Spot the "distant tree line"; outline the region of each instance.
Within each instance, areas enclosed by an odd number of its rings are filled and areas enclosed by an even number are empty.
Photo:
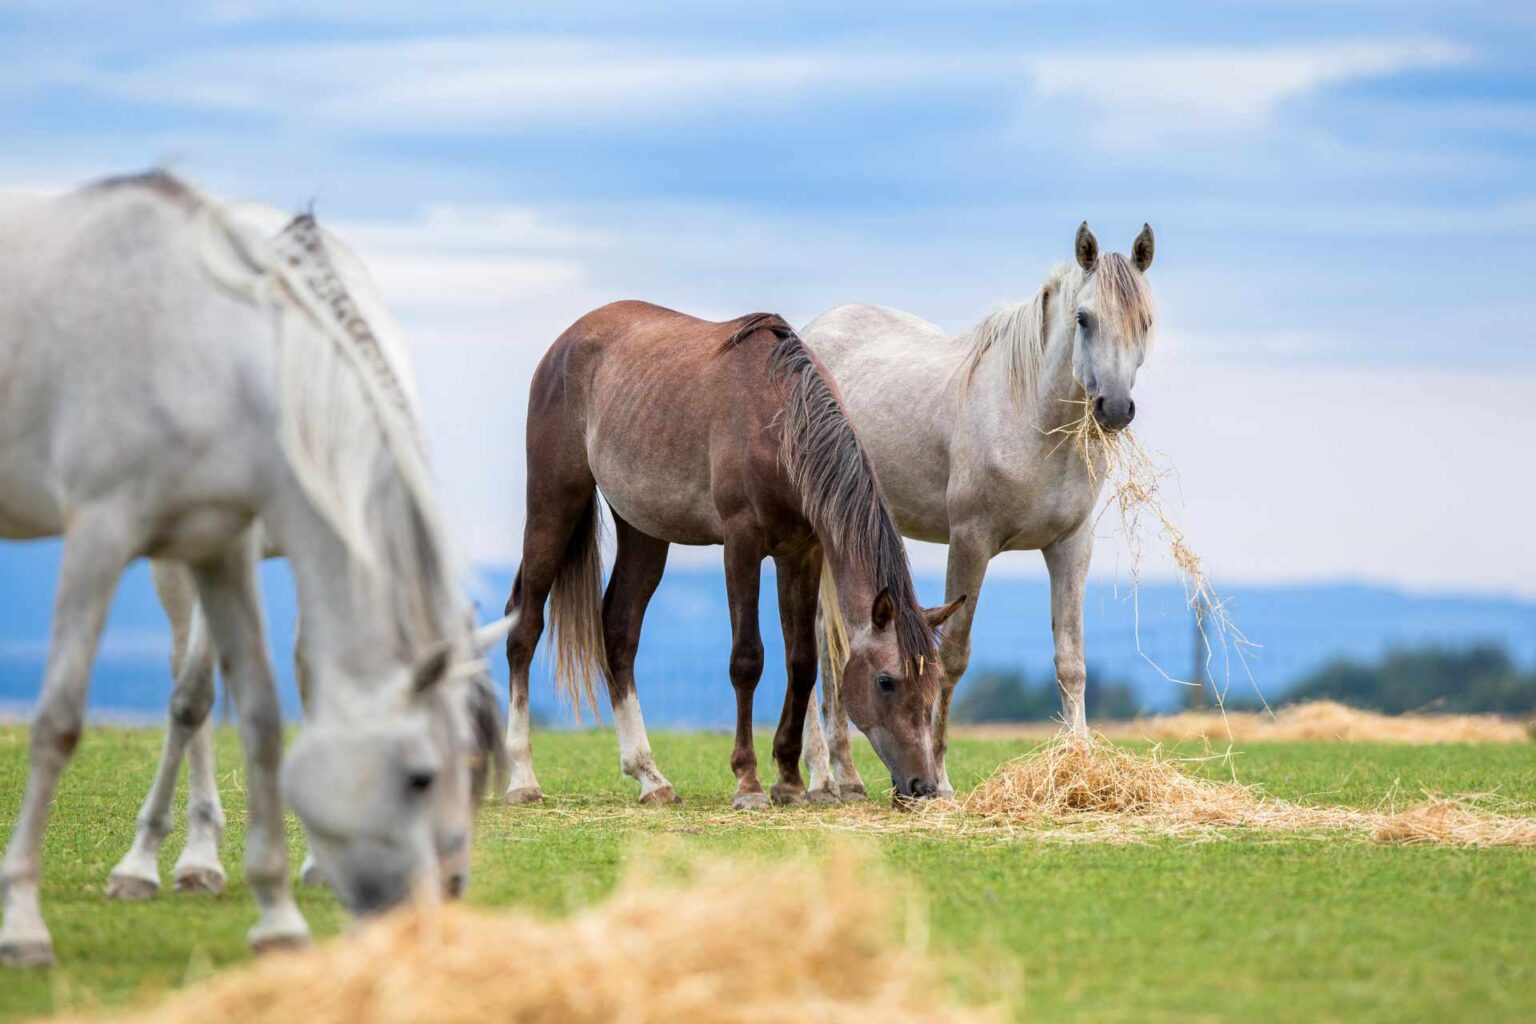
[[[1020,671],[984,669],[966,676],[958,691],[952,715],[957,722],[1042,721],[1059,718],[1061,714],[1061,700],[1054,678],[1031,684]],[[1086,698],[1089,719],[1133,719],[1143,710],[1131,687],[1124,682],[1100,677],[1093,667],[1089,665]]]
[[[1536,671],[1522,670],[1502,647],[1488,643],[1462,648],[1429,647],[1394,649],[1372,664],[1341,657],[1303,678],[1277,698],[1270,696],[1271,706],[1325,700],[1390,714],[1419,711],[1470,714],[1528,715],[1536,712]],[[957,695],[953,716],[959,722],[1042,721],[1060,717],[1060,698],[1053,678],[1030,683],[1020,671],[991,669],[967,676]],[[1128,719],[1147,712],[1128,684],[1101,677],[1090,666],[1087,693],[1089,719]],[[1255,701],[1228,698],[1227,708],[1253,710]]]
[[[1390,714],[1418,711],[1457,713],[1527,714],[1536,711],[1536,672],[1521,670],[1503,648],[1489,643],[1463,648],[1425,647],[1390,651],[1379,661],[1369,665],[1349,659],[1338,659],[1295,684],[1284,696],[1284,704],[1325,699]]]

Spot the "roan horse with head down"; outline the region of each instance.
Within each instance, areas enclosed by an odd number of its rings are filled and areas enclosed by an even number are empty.
[[[675,802],[677,795],[656,766],[646,735],[632,672],[644,611],[663,573],[669,544],[723,544],[733,641],[729,672],[738,703],[732,766],[738,782],[733,806],[760,807],[770,800],[759,782],[752,733],[752,700],[764,664],[758,608],[761,561],[774,558],[790,683],[772,748],[779,775],[771,796],[783,804],[807,800],[799,766],[803,724],[816,677],[815,619],[824,558],[852,639],[843,675],[844,704],[889,769],[899,798],[926,798],[938,788],[929,724],[939,684],[934,631],[964,600],[926,611],[917,605],[904,548],[868,459],[823,369],[782,318],[764,313],[716,324],[641,302],[617,302],[585,315],[556,341],[533,375],[528,412],[527,513],[522,561],[506,610],[518,618],[507,640],[511,679],[509,802],[539,800],[529,744],[528,673],[549,597],[558,675],[577,701],[593,702],[594,677],[606,676],[624,772],[639,781],[643,803]],[[601,595],[598,491],[608,502],[617,528],[617,555],[606,594]]]
[[[958,338],[909,313],[871,305],[843,305],[807,325],[803,338],[829,368],[870,457],[904,536],[949,544],[946,596],[972,595],[944,631],[941,651],[944,679],[933,731],[943,793],[953,792],[944,765],[948,713],[954,688],[969,663],[971,623],[988,562],[1002,550],[1041,550],[1049,572],[1057,679],[1065,722],[1079,736],[1087,733],[1084,700],[1083,599],[1093,540],[1093,511],[1103,485],[1104,465],[1089,465],[1062,432],[1087,413],[1110,433],[1127,427],[1136,413],[1131,391],[1147,351],[1155,314],[1145,274],[1154,257],[1153,233],[1145,224],[1129,255],[1102,253],[1086,222],[1077,231],[1074,260],[1056,267],[1031,300],[1003,308]],[[837,704],[835,663],[826,663],[822,703],[835,750],[831,765],[817,716],[808,719],[807,747],[812,791],[858,798],[864,791],[849,754],[846,724]],[[836,622],[828,615],[823,646],[838,647]]]
[[[128,562],[143,555],[189,564],[240,721],[248,768],[247,874],[261,913],[249,937],[256,947],[307,941],[308,930],[289,893],[281,788],[305,825],[321,868],[353,911],[378,909],[416,892],[431,896],[445,872],[462,872],[472,823],[470,708],[459,665],[474,658],[467,603],[459,592],[414,420],[369,336],[337,316],[337,297],[315,287],[326,270],[306,251],[278,252],[266,237],[242,230],[218,206],[171,176],[156,173],[104,183],[0,216],[0,527],[0,538],[64,537],[49,659],[31,733],[29,780],[0,874],[5,900],[0,963],[51,963],[54,949],[39,904],[41,841],[51,801],[80,734],[92,660],[116,582]],[[312,691],[307,725],[282,764],[281,724],[254,579],[256,521],[286,550],[293,565]]]

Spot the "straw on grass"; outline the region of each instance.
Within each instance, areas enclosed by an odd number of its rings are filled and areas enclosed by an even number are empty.
[[[1536,845],[1536,819],[1502,815],[1474,807],[1468,798],[1457,801],[1431,799],[1429,803],[1400,812],[1302,805],[1266,796],[1234,780],[1219,782],[1189,774],[1181,761],[1167,757],[1156,746],[1146,755],[1118,747],[1099,736],[1088,739],[1065,734],[1028,754],[1005,763],[963,798],[935,804],[921,815],[943,826],[965,828],[969,818],[1003,829],[1028,829],[1032,835],[1059,832],[1063,837],[1125,843],[1155,837],[1214,838],[1226,829],[1251,829],[1287,833],[1355,833],[1382,842],[1430,842],[1465,846]]]
[[[921,943],[922,929],[914,928],[903,942],[900,914],[863,859],[843,849],[818,866],[794,860],[767,865],[693,864],[686,884],[631,870],[609,901],[561,921],[447,905],[406,908],[312,951],[272,955],[210,979],[149,1008],[118,1019],[175,1024],[220,1020],[278,1024],[505,1022],[762,1022],[788,1020],[859,1022],[973,1021],[1002,1019],[998,1012],[960,1006],[950,1001],[942,974]]]
[[[1332,701],[1315,701],[1283,707],[1270,714],[1226,711],[1225,716],[1210,712],[1185,712],[1104,726],[1106,734],[1157,740],[1208,739],[1215,740],[1386,742],[1409,744],[1460,743],[1517,743],[1530,741],[1526,727],[1495,715],[1408,714],[1391,716],[1354,708]]]

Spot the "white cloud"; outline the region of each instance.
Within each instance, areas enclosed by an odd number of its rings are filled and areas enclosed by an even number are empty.
[[[482,132],[533,125],[631,131],[659,121],[834,95],[885,94],[914,89],[986,89],[1082,105],[1098,127],[1097,136],[1124,146],[1171,132],[1215,133],[1252,129],[1267,122],[1282,103],[1332,85],[1466,60],[1466,50],[1446,42],[1389,39],[1273,46],[1213,45],[1186,48],[1055,51],[993,48],[897,49],[875,45],[741,51],[721,47],[699,50],[555,37],[491,35],[196,50],[125,68],[96,66],[78,60],[52,69],[49,77],[122,98],[374,130]],[[38,76],[8,76],[14,90]]]
[[[1120,135],[1123,143],[1138,143],[1166,132],[1204,133],[1258,128],[1268,121],[1282,103],[1342,82],[1386,77],[1409,70],[1438,67],[1468,59],[1464,48],[1442,42],[1368,41],[1271,47],[1211,47],[1137,52],[1049,54],[1027,61],[1043,94],[1086,101],[1103,120],[1099,129],[1104,136]]]

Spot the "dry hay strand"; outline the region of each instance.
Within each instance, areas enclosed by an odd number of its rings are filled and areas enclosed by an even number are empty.
[[[889,893],[897,883],[872,878],[866,858],[840,849],[819,865],[794,860],[748,866],[709,862],[682,865],[684,873],[630,870],[610,900],[563,920],[548,921],[523,913],[495,913],[454,904],[407,907],[311,951],[269,955],[118,1019],[173,1024],[213,1020],[279,1024],[519,1022],[766,1022],[797,1019],[840,1022],[1001,1021],[1005,1008],[967,1008],[950,1001],[942,972],[926,950],[921,925],[906,926]]]
[[[1187,603],[1195,613],[1207,665],[1222,661],[1225,680],[1230,680],[1234,660],[1247,675],[1246,656],[1255,645],[1240,631],[1215,591],[1201,558],[1168,513],[1162,497],[1162,480],[1171,470],[1160,468],[1130,429],[1107,432],[1093,415],[1091,402],[1085,398],[1063,400],[1080,410],[1077,417],[1047,433],[1061,436],[1060,445],[1067,445],[1078,454],[1094,480],[1103,480],[1110,490],[1106,510],[1115,510],[1130,554],[1129,577],[1133,599],[1136,595],[1148,528],[1160,538],[1184,585]],[[1137,613],[1137,650],[1167,681],[1188,686],[1197,684],[1173,677],[1140,649],[1139,606]],[[1227,682],[1215,688],[1219,710],[1227,687]],[[1250,673],[1249,684],[1259,693]]]
[[[1212,712],[1188,712],[1133,721],[1122,726],[1105,728],[1116,734],[1157,740],[1220,739],[1259,741],[1315,741],[1380,742],[1410,744],[1463,743],[1527,743],[1531,737],[1521,724],[1492,715],[1409,714],[1392,716],[1354,708],[1332,701],[1315,701],[1280,708],[1272,714],[1228,712],[1224,715]]]
[[[1536,846],[1536,819],[1493,815],[1470,804],[1467,800],[1431,797],[1427,802],[1386,817],[1375,826],[1372,836],[1376,841],[1406,844],[1429,844],[1479,847],[1496,846]]]
[[[1465,846],[1536,845],[1536,819],[1500,815],[1475,808],[1466,801],[1436,801],[1398,813],[1300,805],[1268,797],[1234,780],[1219,782],[1187,774],[1182,761],[1165,757],[1158,747],[1143,755],[1114,745],[1099,735],[1089,739],[1065,735],[1003,765],[962,799],[940,802],[918,815],[941,826],[964,828],[968,818],[999,828],[1028,830],[1028,835],[1129,843],[1155,837],[1216,838],[1226,829],[1250,829],[1286,833],[1355,833],[1382,842],[1430,842]]]

